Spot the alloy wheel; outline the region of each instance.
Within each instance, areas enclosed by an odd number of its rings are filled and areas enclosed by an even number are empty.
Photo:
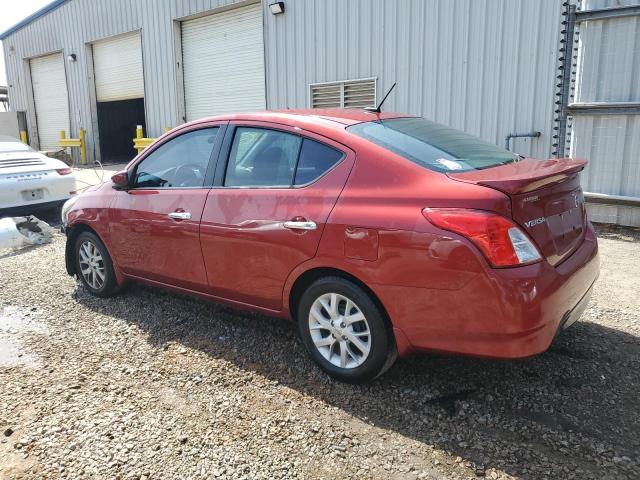
[[[79,249],[79,263],[81,274],[88,285],[93,289],[98,290],[104,285],[106,274],[104,260],[97,246],[89,240],[85,240],[81,245]]]
[[[323,357],[332,364],[343,369],[353,369],[363,364],[367,358],[371,349],[371,335],[369,325],[365,316],[362,311],[352,300],[345,296],[337,293],[325,293],[314,301],[309,312],[308,325],[314,346]]]

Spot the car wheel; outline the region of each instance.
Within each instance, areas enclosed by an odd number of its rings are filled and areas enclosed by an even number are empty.
[[[75,244],[75,253],[76,271],[78,276],[86,289],[92,294],[101,297],[107,297],[112,295],[117,292],[118,287],[111,258],[106,248],[100,239],[94,234],[90,232],[82,232],[77,238]]]
[[[326,277],[316,281],[308,287],[300,299],[297,316],[300,335],[305,346],[311,356],[324,371],[341,380],[352,383],[362,383],[372,380],[386,371],[396,359],[397,352],[393,338],[383,313],[368,294],[361,287],[350,281],[340,277]]]

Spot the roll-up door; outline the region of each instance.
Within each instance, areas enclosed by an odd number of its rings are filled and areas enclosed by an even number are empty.
[[[59,136],[61,130],[65,131],[68,137],[70,133],[70,124],[67,89],[64,60],[62,52],[41,57],[31,59],[30,63],[39,145],[40,150],[58,150]]]
[[[96,95],[98,102],[114,101],[144,98],[144,84],[141,41],[139,31],[128,34],[109,38],[98,41],[93,44],[93,55]]]
[[[262,8],[260,3],[182,22],[182,47],[186,115],[188,121],[217,114],[259,110],[265,109],[265,79]]]
[[[136,154],[132,140],[135,135],[137,125],[141,125],[146,133],[142,45],[140,31],[99,40],[93,43],[93,60],[97,108],[100,154],[103,162],[127,162]]]

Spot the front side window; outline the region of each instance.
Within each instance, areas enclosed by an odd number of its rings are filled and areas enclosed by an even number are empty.
[[[225,177],[225,186],[259,186],[288,187],[292,185],[296,163],[302,140],[299,136],[280,131],[253,127],[238,127],[235,132]]]
[[[204,186],[205,173],[211,157],[219,127],[212,127],[189,132],[174,138],[168,141],[156,149],[139,163],[136,168],[134,178],[134,188],[155,188],[200,187]]]
[[[360,123],[346,128],[351,132],[406,158],[417,164],[429,169],[441,172],[458,172],[488,168],[517,161],[519,157],[515,154],[465,133],[422,118],[396,118]]]

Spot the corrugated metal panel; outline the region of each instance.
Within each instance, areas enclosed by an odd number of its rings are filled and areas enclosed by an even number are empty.
[[[542,131],[539,139],[518,139],[513,142],[515,150],[526,155],[549,157],[552,151],[557,67],[563,3],[557,0],[414,0],[392,1],[387,0],[313,1],[288,1],[285,15],[266,15],[267,85],[270,108],[302,107],[308,103],[308,84],[371,77],[378,77],[377,91],[379,100],[395,81],[398,85],[387,101],[385,109],[421,115],[480,136],[498,145],[503,145],[507,134],[516,131]]]
[[[576,72],[576,103],[611,102],[640,102],[640,17],[628,17],[586,21],[579,25],[578,58]],[[640,115],[592,115],[582,114],[573,117],[570,156],[587,158],[590,162],[582,176],[584,191],[634,197],[640,197],[640,164],[637,159],[640,148]],[[589,216],[594,221],[640,226],[640,209],[631,207],[589,206]],[[639,1],[629,2],[599,1],[591,0],[583,3],[582,9],[608,8],[626,5],[637,5]]]
[[[64,59],[61,53],[31,59],[30,64],[38,131],[39,145],[40,150],[59,150],[58,146],[60,135],[60,131],[64,130],[69,135],[69,116]]]
[[[96,119],[92,118],[91,97],[95,90],[93,82],[93,69],[87,66],[91,59],[87,53],[88,43],[140,29],[142,35],[144,71],[154,73],[145,77],[145,104],[148,136],[161,136],[165,127],[172,127],[182,123],[176,77],[176,67],[180,59],[176,55],[174,39],[174,20],[235,5],[239,0],[116,0],[102,1],[96,0],[76,0],[64,4],[7,37],[3,42],[9,87],[11,109],[27,111],[28,125],[32,131],[35,122],[29,84],[28,69],[24,65],[24,59],[62,50],[65,56],[71,53],[77,54],[77,62],[67,64],[67,81],[70,109],[71,135],[77,136],[80,128],[87,130],[87,142],[90,159],[95,158],[98,148]]]
[[[265,78],[262,15],[261,5],[257,4],[182,22],[182,46],[186,115],[188,121],[208,116],[227,113],[261,110],[265,109]]]
[[[588,10],[626,6],[637,5],[639,0],[582,0],[581,10]]]
[[[539,139],[516,139],[513,147],[518,153],[547,158],[552,151],[558,51],[562,17],[562,2],[557,0],[354,0],[289,0],[284,15],[270,15],[267,0],[263,0],[267,90],[267,106],[271,108],[306,107],[308,99],[309,84],[363,78],[377,78],[379,99],[397,81],[398,85],[387,101],[386,109],[418,114],[464,130],[501,146],[510,132],[538,130],[543,134]],[[14,108],[30,110],[22,59],[62,49],[78,55],[78,62],[68,65],[68,82],[73,136],[81,125],[87,131],[90,150],[95,148],[95,122],[91,111],[92,70],[87,67],[86,43],[135,30],[142,33],[144,71],[154,73],[145,77],[145,106],[149,136],[159,135],[166,126],[182,123],[181,76],[181,61],[175,38],[175,21],[236,3],[231,0],[76,0],[65,4],[9,36],[4,43],[9,77],[11,103]],[[8,53],[9,45],[15,45],[14,53]]]
[[[576,102],[623,102],[640,101],[640,17],[625,17],[603,20],[587,21],[580,25],[580,40],[578,66],[578,82],[576,92]]]
[[[95,79],[96,97],[99,102],[144,98],[144,84],[141,41],[139,31],[129,34],[98,41],[93,44],[93,60]]]
[[[572,156],[591,159],[590,163],[583,174],[583,186],[585,190],[600,193],[640,197],[640,164],[637,160],[640,149],[640,115],[617,115],[615,116],[576,116],[573,121],[572,150]]]

